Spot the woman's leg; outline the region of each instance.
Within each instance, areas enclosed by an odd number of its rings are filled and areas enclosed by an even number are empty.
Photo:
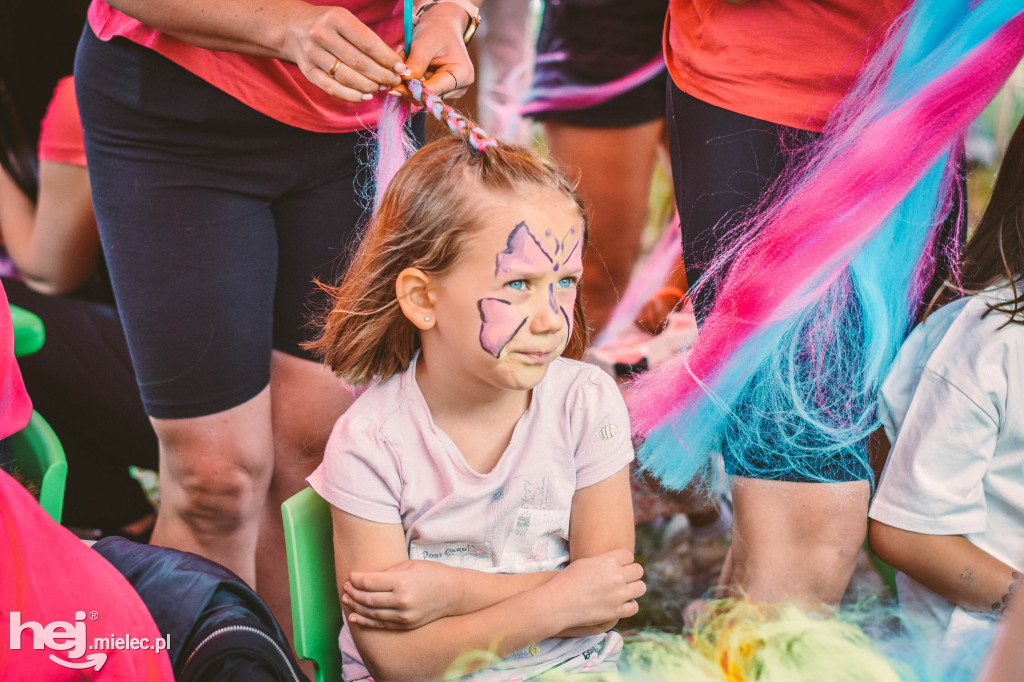
[[[865,537],[870,489],[867,481],[832,483],[807,483],[735,477],[732,485],[734,520],[729,585],[756,602],[778,602],[795,599],[813,606],[822,604],[838,606],[855,567],[856,557]]]
[[[261,596],[267,603],[290,638],[292,633],[288,575],[286,566],[281,504],[306,486],[305,479],[321,461],[327,439],[336,420],[352,402],[352,396],[330,370],[321,364],[274,351],[271,367],[271,398],[274,450],[274,472],[264,507],[256,559],[257,585]]]
[[[270,389],[266,388],[254,397],[240,405],[217,413],[193,418],[152,420],[160,442],[161,507],[152,538],[154,544],[197,553],[229,568],[251,585],[256,586],[255,550],[262,518],[261,512],[272,480],[274,458],[271,419]]]

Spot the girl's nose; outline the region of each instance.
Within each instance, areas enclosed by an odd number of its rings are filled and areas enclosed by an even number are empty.
[[[552,285],[543,296],[539,296],[534,306],[532,330],[536,333],[550,333],[560,330],[565,323],[562,310],[554,294],[554,289]]]

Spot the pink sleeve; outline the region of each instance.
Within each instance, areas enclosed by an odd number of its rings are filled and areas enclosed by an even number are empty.
[[[578,384],[574,395],[569,398],[573,401],[571,412],[571,429],[578,445],[575,456],[577,475],[576,489],[581,489],[598,483],[616,473],[631,462],[634,458],[628,414],[621,394],[613,379],[596,367],[588,368],[588,375]]]
[[[373,522],[395,524],[401,524],[400,505],[402,483],[394,450],[380,434],[379,427],[363,417],[350,418],[344,414],[336,424],[328,441],[323,461],[307,480],[316,492],[333,506],[350,514]]]
[[[24,384],[14,353],[14,334],[9,305],[3,289],[0,285],[0,438],[5,438],[25,428],[31,418],[32,405]]]
[[[41,125],[38,154],[39,160],[86,166],[83,132],[76,100],[73,77],[67,76],[58,82]]]

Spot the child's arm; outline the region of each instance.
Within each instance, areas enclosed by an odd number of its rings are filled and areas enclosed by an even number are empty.
[[[576,561],[543,584],[470,614],[441,618],[416,629],[398,630],[362,627],[350,620],[349,626],[364,663],[376,679],[438,679],[460,654],[472,650],[490,650],[500,657],[505,657],[528,645],[570,629],[595,623],[608,623],[636,612],[635,600],[643,593],[640,567],[632,562],[632,552],[618,551]],[[339,586],[343,586],[353,571],[382,571],[408,559],[402,526],[370,522],[333,509],[336,565]],[[352,611],[345,605],[346,615]]]
[[[558,573],[554,571],[519,574],[491,574],[471,569],[450,567],[436,562],[405,559],[381,572],[352,572],[343,587],[342,601],[351,611],[350,621],[365,627],[412,629],[446,616],[472,613],[544,584]],[[617,549],[632,550],[634,539],[628,470],[624,469],[602,482],[576,492],[570,514],[571,560],[602,554]],[[611,623],[597,630],[589,629],[586,634],[607,630],[615,624]],[[579,636],[581,632],[570,632],[564,636]]]
[[[873,520],[870,524],[869,539],[872,550],[882,559],[911,578],[967,611],[1001,615],[1021,581],[1021,574],[959,535],[929,535],[904,530]]]

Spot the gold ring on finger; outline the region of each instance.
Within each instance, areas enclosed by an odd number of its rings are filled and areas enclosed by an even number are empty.
[[[334,77],[338,69],[342,63],[341,59],[336,59],[327,74],[332,78]]]

